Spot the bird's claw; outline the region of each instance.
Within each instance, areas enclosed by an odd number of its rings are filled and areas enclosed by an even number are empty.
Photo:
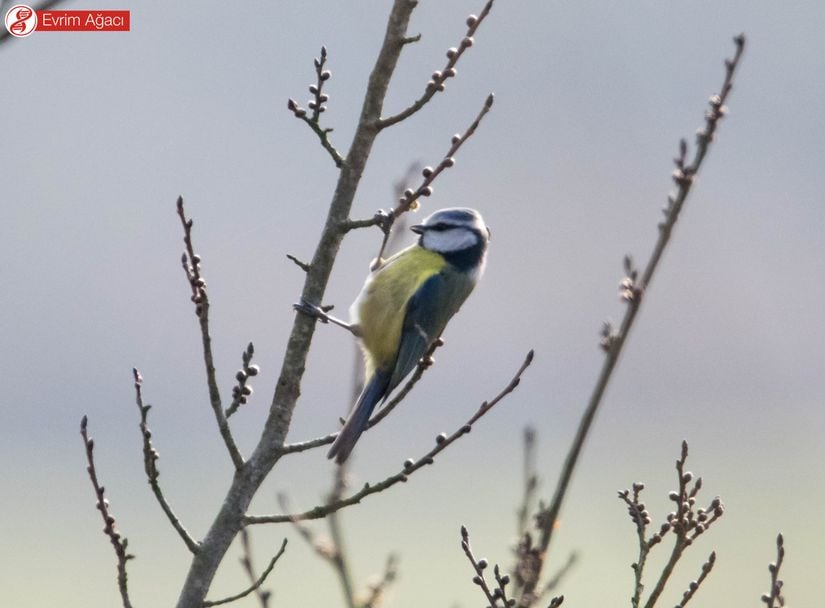
[[[323,323],[329,323],[329,317],[326,310],[332,310],[332,306],[323,307],[312,304],[302,298],[300,302],[293,304],[293,309],[298,312],[300,312],[316,319]]]

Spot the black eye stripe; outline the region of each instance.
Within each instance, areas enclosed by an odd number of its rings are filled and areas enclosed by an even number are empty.
[[[441,232],[452,229],[465,228],[465,226],[461,225],[452,224],[441,222],[431,225],[426,228],[430,230]]]

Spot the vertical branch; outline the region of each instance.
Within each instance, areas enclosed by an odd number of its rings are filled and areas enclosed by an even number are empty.
[[[339,513],[335,510],[327,519],[331,537],[334,548],[331,560],[340,581],[347,608],[356,608],[355,601],[354,587],[348,561],[346,557]],[[335,468],[333,489],[329,496],[328,503],[333,503],[341,500],[346,490],[346,478],[348,467],[344,464]]]
[[[243,554],[240,560],[243,568],[246,572],[253,586],[259,579],[253,561],[251,543],[249,532],[243,527],[240,532],[241,542]],[[259,586],[254,592],[259,601],[262,608],[269,608],[271,595],[270,591],[261,589]]]
[[[527,532],[529,515],[532,509],[538,485],[538,481],[536,459],[536,431],[533,426],[529,426],[524,429],[523,436],[523,444],[524,448],[523,461],[524,492],[522,500],[522,504],[518,511],[517,526],[517,537],[520,538]]]
[[[132,608],[128,591],[126,566],[128,561],[134,558],[134,555],[127,553],[128,542],[115,527],[115,518],[110,514],[108,501],[104,497],[104,487],[99,483],[93,458],[94,442],[87,434],[87,416],[82,417],[80,430],[85,448],[88,463],[87,470],[97,498],[97,507],[104,522],[104,527],[103,531],[109,538],[117,557],[118,586],[124,608]]]
[[[777,553],[777,557],[776,561],[769,564],[769,570],[771,577],[771,587],[770,592],[762,595],[761,600],[766,604],[766,608],[781,608],[785,606],[785,601],[782,593],[782,589],[784,582],[779,578],[780,570],[784,560],[785,551],[784,548],[784,539],[782,534],[778,534],[776,541]]]
[[[735,49],[734,57],[725,61],[725,77],[719,94],[711,96],[704,127],[697,135],[697,145],[692,163],[686,164],[687,144],[683,139],[680,145],[680,156],[675,160],[676,168],[673,177],[677,187],[677,193],[668,197],[668,205],[665,210],[665,221],[659,224],[659,235],[650,258],[638,282],[637,271],[628,257],[625,261],[627,276],[622,282],[622,297],[628,304],[619,331],[613,332],[609,325],[604,326],[602,346],[606,354],[603,365],[567,456],[549,506],[538,514],[537,523],[540,530],[539,550],[543,560],[552,538],[555,522],[558,518],[563,501],[584,443],[631,328],[641,305],[642,297],[648,288],[663,253],[670,240],[671,233],[705,157],[719,122],[726,112],[725,103],[733,87],[733,78],[743,53],[745,42],[744,34],[734,37]],[[535,581],[528,581],[522,590],[520,606],[528,606],[534,601]]]
[[[137,369],[133,367],[133,374],[136,402],[140,415],[140,428],[143,441],[144,467],[149,484],[161,508],[175,530],[192,553],[197,553],[199,545],[189,534],[172,509],[165,497],[159,483],[159,470],[157,466],[158,453],[153,446],[151,439],[152,433],[148,426],[148,415],[151,405],[144,405],[142,394],[142,377]]]
[[[201,276],[200,265],[201,257],[194,252],[192,237],[193,219],[187,219],[185,214],[183,198],[179,196],[177,202],[177,210],[184,232],[184,241],[186,250],[181,259],[182,265],[192,290],[192,300],[195,305],[195,312],[199,322],[202,339],[202,346],[210,401],[220,433],[236,469],[240,469],[244,465],[244,460],[237,447],[228,424],[226,415],[222,407],[220,393],[217,383],[209,327],[209,314],[210,304],[206,288],[206,280]]]
[[[308,353],[315,328],[315,319],[303,314],[296,314],[268,415],[261,437],[248,462],[241,463],[218,513],[202,543],[201,551],[194,557],[178,600],[177,608],[200,608],[219,564],[242,525],[242,519],[260,485],[280,457],[300,391]],[[345,231],[341,229],[349,216],[353,201],[375,139],[379,131],[377,126],[390,81],[401,52],[407,41],[406,30],[417,0],[395,0],[389,14],[384,40],[369,79],[360,117],[350,148],[343,162],[322,233],[307,272],[301,296],[303,302],[321,302]],[[215,416],[225,417],[221,409]]]

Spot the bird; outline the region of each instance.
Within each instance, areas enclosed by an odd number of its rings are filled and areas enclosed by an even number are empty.
[[[377,404],[384,402],[404,378],[412,371],[442,333],[450,319],[455,315],[481,278],[485,268],[487,251],[491,233],[479,212],[472,208],[452,207],[438,210],[409,229],[419,236],[416,242],[379,264],[370,272],[360,293],[350,309],[350,324],[345,324],[359,340],[365,363],[365,383],[349,417],[330,448],[327,456],[341,465],[347,460]]]

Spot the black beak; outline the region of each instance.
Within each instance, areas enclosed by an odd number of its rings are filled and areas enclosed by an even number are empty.
[[[486,228],[488,235],[488,241],[491,241],[492,239],[492,233],[490,228],[488,227],[486,227]]]
[[[416,224],[418,225],[414,225],[410,226],[410,230],[417,234],[423,234],[426,228],[425,225],[421,224]]]

